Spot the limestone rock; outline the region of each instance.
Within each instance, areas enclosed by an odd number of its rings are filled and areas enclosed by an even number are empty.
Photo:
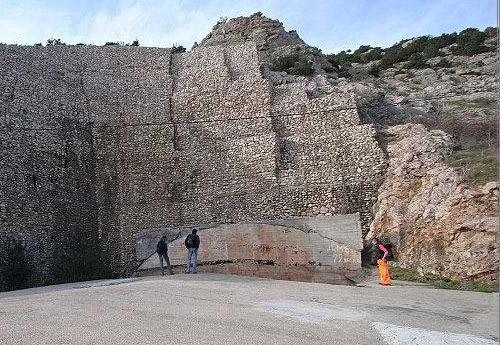
[[[389,162],[386,178],[379,190],[378,200],[373,209],[375,216],[366,239],[374,237],[384,238],[395,245],[398,259],[402,266],[419,270],[429,274],[437,274],[454,279],[467,280],[483,279],[495,281],[498,271],[497,219],[498,209],[498,183],[491,182],[477,188],[465,184],[454,169],[446,165],[444,159],[450,152],[452,144],[450,136],[441,131],[428,131],[421,125],[409,124],[391,127],[385,133],[390,141],[387,147]]]

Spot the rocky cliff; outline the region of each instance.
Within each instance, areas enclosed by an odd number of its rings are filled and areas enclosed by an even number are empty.
[[[449,134],[439,130],[428,131],[423,125],[408,124],[389,127],[384,133],[388,141],[387,148],[389,163],[385,181],[380,188],[377,202],[374,207],[375,216],[367,238],[378,237],[390,242],[395,246],[398,261],[405,267],[416,269],[425,274],[433,274],[461,280],[481,279],[495,280],[498,272],[498,248],[497,241],[499,183],[491,182],[476,186],[470,186],[456,169],[447,165],[446,161],[452,151],[453,143]]]
[[[274,84],[307,83],[308,98],[320,98],[327,94],[337,92],[354,94],[362,123],[375,123],[378,129],[380,145],[385,149],[388,165],[385,180],[379,190],[378,200],[373,209],[374,219],[366,239],[377,236],[394,243],[400,264],[427,274],[435,274],[462,280],[480,279],[495,280],[498,269],[496,238],[497,234],[498,196],[496,148],[497,136],[497,106],[496,95],[499,85],[497,76],[496,29],[490,28],[483,33],[469,28],[458,34],[445,34],[436,39],[425,37],[404,40],[387,49],[363,46],[351,54],[343,52],[326,56],[300,39],[295,31],[286,31],[279,21],[269,19],[258,13],[248,17],[241,17],[218,23],[207,37],[201,41],[200,46],[227,45],[249,41],[256,42],[263,75]],[[480,40],[475,52],[460,53],[460,45],[466,37]],[[387,64],[386,60],[393,53],[403,54],[412,49],[411,55]],[[290,67],[293,63],[300,65],[304,60],[313,68],[309,71]],[[291,64],[287,65],[288,60],[279,58],[292,56]]]

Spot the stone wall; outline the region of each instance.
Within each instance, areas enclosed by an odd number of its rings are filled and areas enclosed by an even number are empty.
[[[301,84],[273,86],[260,75],[255,45],[249,43],[240,46],[199,48],[192,52],[174,55],[167,49],[132,47],[57,46],[45,47],[0,46],[0,116],[2,153],[0,202],[2,206],[1,233],[20,237],[30,249],[33,264],[37,267],[34,281],[43,282],[54,276],[54,251],[69,243],[84,249],[90,242],[110,271],[125,276],[135,269],[135,235],[162,226],[229,223],[299,216],[327,215],[360,212],[364,232],[369,228],[370,212],[384,167],[383,156],[374,138],[374,128],[360,124],[353,99],[342,94],[332,94],[310,100]],[[60,254],[65,258],[73,246]],[[295,116],[289,113],[308,113]]]

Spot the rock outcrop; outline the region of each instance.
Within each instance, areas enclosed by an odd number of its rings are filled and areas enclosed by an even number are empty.
[[[196,46],[200,47],[241,44],[251,41],[256,44],[262,71],[264,76],[275,84],[280,84],[294,82],[298,80],[303,80],[304,78],[277,71],[271,71],[269,68],[273,58],[295,54],[300,56],[312,62],[312,66],[316,75],[319,74],[327,75],[326,70],[333,71],[333,66],[322,53],[320,49],[307,45],[298,35],[296,30],[286,31],[282,23],[277,20],[273,20],[262,15],[263,14],[259,12],[247,17],[239,17],[217,23],[209,34]],[[328,77],[336,77],[335,72]]]
[[[379,190],[378,202],[373,206],[375,216],[366,240],[375,236],[389,241],[395,245],[398,260],[403,267],[416,269],[425,274],[433,274],[461,280],[496,280],[498,272],[498,251],[497,238],[499,189],[497,182],[491,182],[479,187],[472,187],[465,183],[455,169],[447,165],[445,161],[451,151],[452,141],[449,135],[439,130],[427,131],[423,125],[406,124],[388,128],[384,134],[389,141],[387,147],[389,162],[386,179]]]

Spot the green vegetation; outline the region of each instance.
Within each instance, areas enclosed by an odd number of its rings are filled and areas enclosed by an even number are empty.
[[[125,43],[121,41],[115,42],[107,42],[103,45],[106,46],[139,46],[139,42],[136,38],[132,43],[129,43],[125,44]]]
[[[437,276],[422,276],[415,270],[394,266],[390,266],[389,268],[392,279],[397,280],[424,283],[432,285],[443,289],[462,290],[481,292],[498,292],[499,289],[497,284],[479,281],[463,283],[443,277]]]
[[[483,32],[475,28],[468,28],[459,33],[443,34],[437,37],[425,36],[416,37],[410,40],[403,40],[396,44],[388,48],[374,47],[367,45],[362,45],[353,52],[350,50],[344,51],[334,54],[327,55],[327,59],[337,68],[342,67],[350,67],[352,63],[367,63],[371,61],[379,60],[379,64],[382,69],[393,67],[395,63],[407,62],[405,68],[424,68],[428,67],[426,60],[430,58],[441,56],[440,49],[457,43],[452,49],[452,53],[458,55],[472,55],[485,52],[489,49],[484,44],[485,37],[494,37],[496,34],[496,28],[488,28]],[[439,67],[450,67],[448,66],[436,66]]]
[[[457,40],[457,46],[452,49],[453,53],[457,55],[465,55],[470,56],[488,51],[488,48],[483,45],[486,35],[484,32],[482,32],[475,28],[468,28],[459,33]]]
[[[424,56],[420,53],[415,53],[410,56],[406,65],[407,68],[419,69],[423,69],[428,67],[428,65],[423,57]]]
[[[368,72],[368,74],[369,74],[375,77],[379,77],[381,70],[382,70],[380,66],[376,64],[375,64],[371,66]]]
[[[47,40],[46,46],[53,46],[62,45],[66,45],[65,43],[60,40],[62,39],[56,39],[52,38]]]
[[[452,154],[447,160],[447,164],[458,169],[467,182],[471,184],[483,184],[487,182],[498,180],[498,156],[494,150],[460,150],[452,153]]]
[[[178,45],[173,45],[171,48],[171,50],[172,54],[181,53],[182,53],[186,52],[186,48],[181,45],[177,46]]]
[[[291,55],[280,56],[273,58],[270,68],[273,71],[284,71],[290,74],[305,76],[313,74],[314,70],[312,67],[312,62],[303,57],[296,54],[289,54]]]

